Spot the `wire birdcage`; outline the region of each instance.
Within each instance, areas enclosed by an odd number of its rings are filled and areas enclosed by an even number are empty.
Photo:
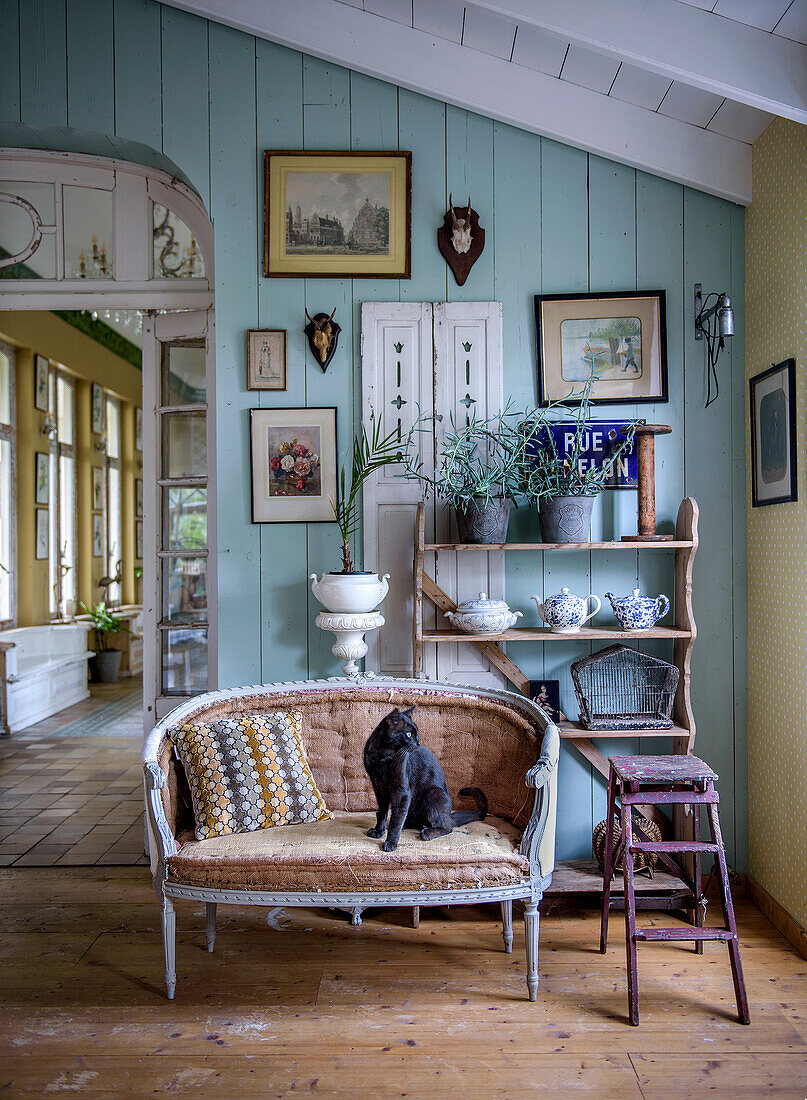
[[[574,662],[570,669],[580,712],[580,723],[584,728],[594,730],[664,729],[672,727],[672,708],[680,672],[675,665],[616,643],[597,653]]]

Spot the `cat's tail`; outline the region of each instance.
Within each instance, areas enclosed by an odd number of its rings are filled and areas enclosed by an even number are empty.
[[[460,826],[478,820],[484,820],[488,811],[488,801],[485,794],[478,788],[470,787],[460,789],[459,794],[464,797],[473,798],[477,806],[477,811],[453,811],[451,816],[453,826]]]

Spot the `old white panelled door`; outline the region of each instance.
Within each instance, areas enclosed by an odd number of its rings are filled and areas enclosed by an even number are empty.
[[[362,308],[362,352],[363,406],[366,416],[382,414],[385,426],[395,426],[399,417],[405,433],[420,412],[438,417],[415,441],[426,470],[433,471],[435,456],[435,423],[438,435],[446,429],[452,412],[458,424],[474,413],[481,419],[502,407],[502,345],[501,304],[493,302],[476,303],[366,303]],[[415,507],[423,492],[419,483],[395,476],[395,468],[379,471],[366,485],[364,493],[364,568],[392,574],[390,592],[381,609],[388,624],[370,638],[366,667],[387,675],[411,675],[412,665],[412,563]],[[425,567],[450,596],[460,601],[484,592],[504,599],[504,570],[503,553],[463,553],[459,572],[455,554],[440,554],[439,576],[434,555],[427,555]],[[432,679],[481,686],[506,686],[506,681],[471,645],[424,645],[424,672]],[[426,541],[449,541],[455,537],[447,504],[428,498],[426,508]],[[424,625],[451,626],[424,600]]]

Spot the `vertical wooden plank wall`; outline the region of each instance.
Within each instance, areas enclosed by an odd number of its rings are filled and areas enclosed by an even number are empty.
[[[333,524],[251,525],[248,409],[262,407],[337,406],[339,456],[347,454],[360,406],[360,305],[364,301],[500,300],[504,307],[504,393],[522,406],[535,402],[533,293],[666,288],[668,308],[669,403],[607,410],[607,417],[636,414],[673,425],[673,435],[657,441],[657,501],[660,526],[669,530],[684,493],[700,500],[702,549],[695,564],[695,607],[699,630],[692,675],[699,751],[719,772],[725,831],[737,867],[745,868],[747,839],[745,717],[745,498],[743,346],[744,213],[730,204],[178,11],[146,0],[67,0],[64,6],[42,0],[0,0],[0,32],[13,42],[19,21],[20,51],[8,51],[0,77],[0,120],[107,130],[161,149],[185,171],[209,206],[216,233],[216,279],[220,681],[222,685],[332,674],[331,640],[312,625],[319,606],[308,591],[306,574],[338,567],[338,535]],[[265,280],[260,273],[263,155],[265,148],[409,149],[413,154],[411,280]],[[629,590],[636,582],[651,594],[672,589],[671,556],[661,553],[596,555],[581,553],[507,556],[507,597],[531,625],[539,620],[529,596],[553,594],[564,584],[580,593]],[[564,743],[559,782],[558,856],[585,856],[594,824],[603,813],[601,782],[575,750]],[[692,284],[733,296],[738,333],[720,361],[721,398],[706,412],[703,347],[692,339]],[[487,235],[486,249],[463,288],[457,287],[435,245],[449,190],[463,203],[469,190]],[[246,390],[246,329],[286,328],[288,336],[288,388],[278,394]],[[560,678],[563,704],[573,710],[568,663],[591,647],[572,642],[513,646],[513,655],[530,675]],[[339,349],[326,375],[311,358],[302,334],[305,307],[311,312],[336,309],[342,332]],[[597,506],[594,535],[619,536],[635,525],[635,493],[608,494]],[[514,514],[510,537],[537,538],[537,518],[523,511]]]

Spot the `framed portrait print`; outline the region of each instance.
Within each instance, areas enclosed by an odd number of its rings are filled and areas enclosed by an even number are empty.
[[[91,388],[92,428],[92,433],[100,435],[104,433],[104,392],[103,387],[99,384],[93,383]]]
[[[92,518],[93,534],[93,541],[92,556],[95,558],[101,558],[103,555],[103,517],[99,514],[94,514]]]
[[[269,409],[251,409],[252,522],[334,522],[334,517],[329,499],[336,499],[336,408]]]
[[[135,524],[135,558],[142,561],[143,555],[143,520],[137,520]]]
[[[135,515],[139,517],[143,517],[143,480],[139,478],[135,478]]]
[[[286,389],[286,330],[249,330],[247,353],[248,375],[247,385],[249,390],[272,390],[281,391]]]
[[[589,400],[596,404],[667,402],[666,299],[665,290],[639,292],[536,296],[537,372],[539,405],[544,406],[556,401],[578,406],[588,378],[593,377]]]
[[[104,472],[102,467],[94,466],[92,469],[92,506],[93,510],[102,510],[104,497]]]
[[[46,560],[49,556],[49,515],[47,509],[41,509],[37,508],[35,511],[35,560]]]
[[[38,354],[35,357],[35,383],[34,404],[36,409],[44,412],[48,412],[49,400],[48,387],[49,389],[49,362],[47,358]]]
[[[267,150],[264,155],[264,273],[265,277],[410,278],[411,184],[411,152],[314,152]]]
[[[35,458],[35,503],[38,505],[48,505],[49,501],[49,473],[50,455],[46,453],[36,453]]]
[[[752,507],[758,507],[774,504],[797,501],[796,400],[796,376],[795,359],[790,358],[756,375],[749,380],[750,402],[752,487]]]
[[[135,449],[142,453],[143,448],[142,429],[143,431],[142,408],[138,407],[135,410]]]

